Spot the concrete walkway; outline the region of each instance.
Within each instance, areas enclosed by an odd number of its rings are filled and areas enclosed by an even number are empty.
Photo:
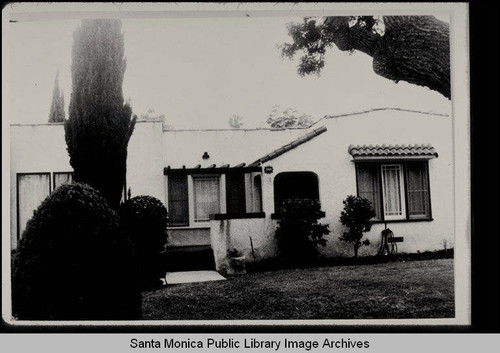
[[[167,272],[165,276],[166,282],[167,285],[172,284],[188,283],[214,281],[227,280],[216,271],[186,271],[184,272]]]

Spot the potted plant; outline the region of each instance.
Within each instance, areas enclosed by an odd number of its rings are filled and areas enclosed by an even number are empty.
[[[246,257],[242,254],[237,249],[233,248],[233,249],[227,251],[228,265],[227,274],[230,275],[241,275],[246,274]]]

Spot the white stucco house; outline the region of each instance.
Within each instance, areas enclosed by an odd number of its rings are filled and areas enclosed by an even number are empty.
[[[399,252],[431,251],[454,247],[453,216],[453,191],[452,118],[447,115],[386,108],[350,114],[325,117],[308,128],[272,130],[262,129],[165,130],[161,121],[138,121],[130,142],[126,188],[132,196],[151,195],[163,201],[169,212],[170,219],[168,247],[207,246],[213,248],[217,270],[224,270],[227,249],[235,248],[245,254],[248,262],[276,256],[277,251],[274,237],[276,208],[281,200],[293,197],[317,198],[320,202],[324,216],[320,222],[330,224],[327,246],[319,248],[323,256],[353,256],[352,246],[338,240],[344,229],[339,220],[343,200],[349,195],[359,195],[371,200],[377,212],[372,229],[366,236],[372,245],[360,248],[360,256],[376,255],[381,243],[381,231],[388,226],[397,237],[403,237],[404,241],[398,244]],[[63,124],[11,125],[11,244],[14,248],[34,210],[47,195],[59,185],[70,180],[72,170],[66,150]]]

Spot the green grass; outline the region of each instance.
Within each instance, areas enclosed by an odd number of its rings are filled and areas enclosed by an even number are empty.
[[[158,290],[143,293],[143,318],[155,320],[289,320],[312,319],[387,319],[410,318],[454,318],[454,303],[453,258],[421,261],[397,262],[370,265],[325,267],[302,269],[291,269],[253,273],[223,281],[172,285]]]

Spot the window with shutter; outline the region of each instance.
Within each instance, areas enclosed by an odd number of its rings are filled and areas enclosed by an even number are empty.
[[[189,226],[189,213],[188,194],[187,175],[170,175],[168,178],[168,196],[169,226]]]
[[[428,162],[416,162],[412,161],[395,164],[369,163],[359,163],[356,165],[357,181],[357,188],[358,196],[362,197],[371,201],[376,213],[376,217],[372,220],[400,220],[431,219],[430,191],[428,177]]]
[[[426,163],[412,163],[407,165],[406,171],[407,173],[407,186],[408,210],[410,219],[426,218],[430,217],[429,192],[427,174],[427,167]]]
[[[378,165],[370,164],[359,164],[357,167],[358,196],[365,198],[371,202],[376,214],[373,220],[382,220],[381,211],[380,179],[378,171]]]
[[[246,212],[245,186],[244,174],[236,173],[230,173],[226,175],[226,206],[228,214],[242,214]]]

